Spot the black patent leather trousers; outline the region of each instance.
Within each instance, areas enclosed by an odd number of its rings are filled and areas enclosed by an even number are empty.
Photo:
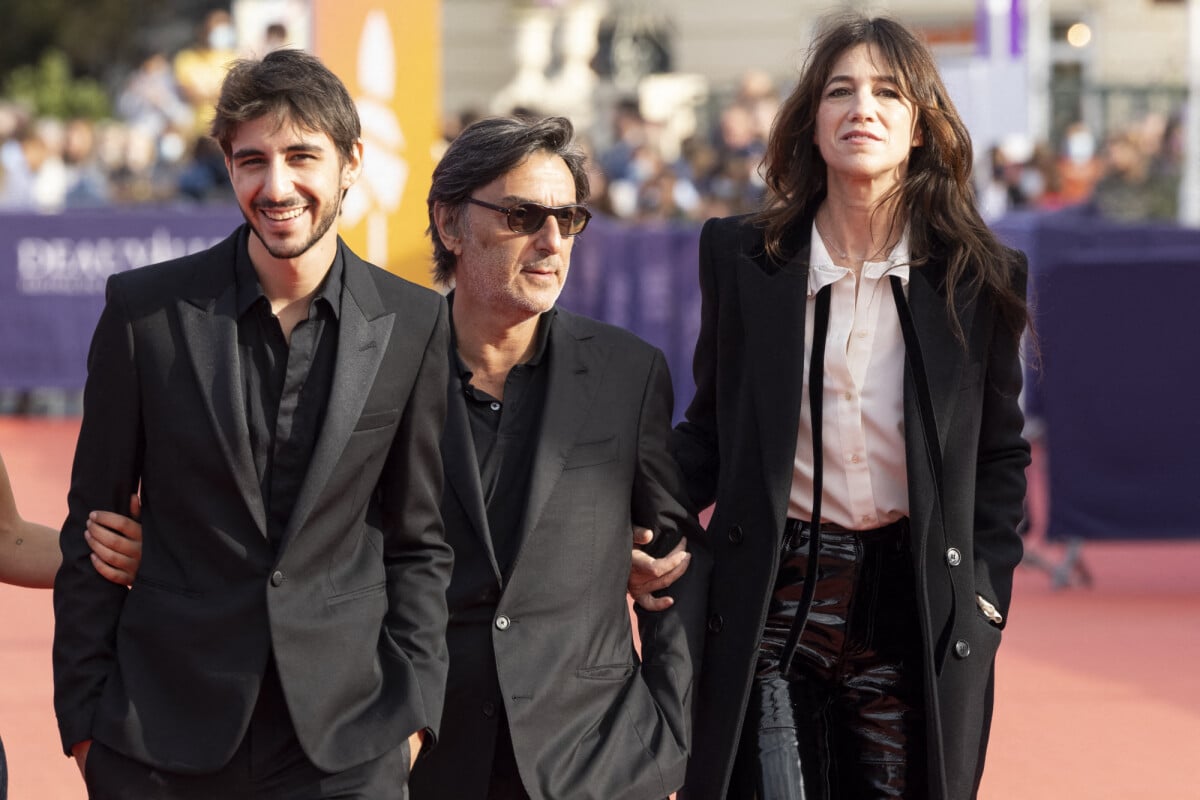
[[[878,800],[882,798],[925,798],[926,755],[920,633],[906,520],[872,531],[821,530],[817,579],[811,609],[786,675],[780,670],[780,659],[801,599],[808,564],[810,525],[789,519],[784,540],[782,558],[761,642],[731,796],[764,800]]]

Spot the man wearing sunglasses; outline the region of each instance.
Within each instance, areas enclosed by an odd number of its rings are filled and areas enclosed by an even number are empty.
[[[588,178],[568,120],[499,118],[478,121],[455,139],[435,170],[428,202],[437,282],[455,288],[450,295],[452,332],[447,422],[441,445],[446,479],[441,513],[456,560],[448,592],[450,673],[438,745],[417,763],[410,786],[414,800],[503,800],[583,798],[661,800],[681,785],[688,751],[694,648],[702,636],[703,550],[670,591],[679,600],[662,612],[639,615],[641,658],[635,653],[626,598],[632,523],[654,530],[659,554],[686,536],[697,543],[699,530],[668,446],[673,398],[663,354],[629,333],[555,307],[568,272],[573,241],[588,227]]]

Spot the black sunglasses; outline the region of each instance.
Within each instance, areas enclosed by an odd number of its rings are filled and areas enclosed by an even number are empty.
[[[578,204],[559,206],[547,206],[531,202],[523,202],[510,207],[503,207],[469,197],[466,201],[497,212],[506,214],[508,227],[515,233],[526,235],[534,234],[542,228],[548,216],[553,216],[557,224],[561,236],[570,237],[582,233],[592,216],[585,206]]]

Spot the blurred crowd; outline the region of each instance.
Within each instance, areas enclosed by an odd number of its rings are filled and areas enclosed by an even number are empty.
[[[1105,217],[1124,222],[1152,221],[1173,222],[1178,218],[1180,188],[1183,166],[1183,134],[1180,116],[1149,113],[1112,132],[1099,141],[1081,121],[1068,125],[1057,148],[1015,136],[988,149],[983,163],[977,166],[978,197],[986,219],[995,219],[1013,210],[1048,210],[1085,205]]]
[[[72,208],[173,202],[232,203],[221,151],[205,133],[226,65],[240,54],[230,14],[217,9],[199,24],[194,42],[174,53],[152,49],[113,93],[111,118],[98,120],[37,117],[21,104],[0,97],[0,209],[33,209],[49,212]],[[633,98],[615,100],[603,115],[603,129],[583,132],[592,150],[593,205],[598,211],[629,221],[695,221],[753,210],[766,192],[759,169],[768,132],[783,90],[766,72],[750,72],[722,100],[704,109],[695,133],[679,141]],[[1183,139],[1177,119],[1151,113],[1124,128],[1098,137],[1081,122],[1069,126],[1059,142],[1033,142],[1017,136],[981,150],[976,168],[978,198],[985,218],[994,219],[1016,209],[1054,209],[1087,203],[1108,217],[1127,221],[1176,219]],[[275,23],[261,36],[261,50],[288,45],[287,29]],[[477,115],[467,110],[448,118],[443,134],[447,142]]]
[[[24,105],[0,96],[0,209],[33,209],[50,212],[71,208],[144,204],[174,201],[233,202],[220,149],[206,134],[226,66],[241,54],[230,13],[218,9],[207,14],[197,29],[195,41],[175,52],[147,49],[138,65],[112,94],[112,118],[101,119],[37,117]],[[287,45],[287,30],[283,24],[274,24],[264,33],[264,49]]]

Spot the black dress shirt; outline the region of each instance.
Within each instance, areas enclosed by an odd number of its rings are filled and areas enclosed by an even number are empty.
[[[251,448],[266,510],[269,539],[278,546],[299,495],[323,420],[331,389],[338,339],[338,319],[343,281],[343,264],[340,251],[310,304],[307,318],[299,322],[291,332],[290,345],[261,287],[247,250],[247,233],[240,243],[236,267],[238,327],[238,355],[242,375]]]
[[[502,574],[507,575],[516,555],[519,533],[524,520],[533,463],[545,401],[548,370],[542,365],[547,355],[550,324],[556,311],[552,309],[539,317],[533,356],[527,361],[513,367],[506,378],[502,402],[470,384],[472,374],[455,352],[466,401],[493,548]]]

